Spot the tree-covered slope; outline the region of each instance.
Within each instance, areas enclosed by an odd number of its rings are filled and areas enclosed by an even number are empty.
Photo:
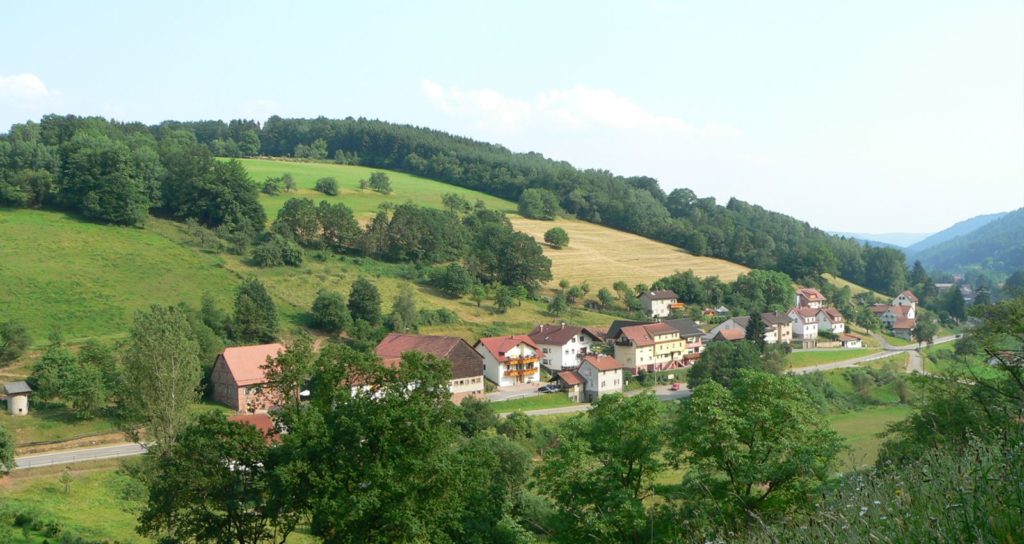
[[[1024,208],[1021,208],[970,232],[927,249],[915,255],[927,268],[952,272],[960,271],[973,266],[979,266],[1001,274],[1007,274],[1024,268]]]
[[[959,222],[920,241],[910,245],[905,248],[906,253],[911,257],[915,254],[953,239],[959,236],[965,235],[1007,215],[1008,211],[996,213],[976,216]]]

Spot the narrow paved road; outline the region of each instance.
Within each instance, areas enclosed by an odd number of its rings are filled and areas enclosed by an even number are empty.
[[[812,372],[825,371],[849,367],[901,353],[909,352],[911,359],[912,368],[924,373],[922,356],[918,351],[921,345],[916,343],[903,346],[892,346],[881,337],[875,336],[882,344],[884,351],[867,356],[850,359],[842,361],[792,369],[788,372],[795,374],[804,374]],[[936,338],[931,345],[941,344],[956,340],[957,336],[947,336]]]
[[[89,448],[58,451],[15,458],[16,469],[23,469],[57,465],[63,465],[87,461],[125,457],[139,455],[146,453],[145,446],[137,444],[118,444]]]

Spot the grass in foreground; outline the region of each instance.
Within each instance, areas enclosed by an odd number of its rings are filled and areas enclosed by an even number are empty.
[[[791,368],[797,368],[843,361],[876,353],[880,350],[867,348],[859,348],[855,349],[842,349],[822,351],[802,351],[798,350],[793,352],[785,359]]]
[[[505,413],[517,411],[524,411],[571,406],[577,404],[573,402],[563,393],[558,392],[553,393],[543,394],[533,396],[490,403],[492,408],[497,413]]]

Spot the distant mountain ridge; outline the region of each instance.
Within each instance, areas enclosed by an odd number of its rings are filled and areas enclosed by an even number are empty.
[[[863,243],[867,243],[877,247],[889,247],[904,248],[913,244],[921,241],[932,235],[932,233],[863,233],[841,232],[830,231],[831,234],[853,238]]]
[[[909,255],[911,259],[920,260],[926,268],[951,272],[958,272],[972,266],[980,266],[997,273],[1008,274],[1024,268],[1024,207],[1004,214],[993,214],[1001,216],[962,235]]]
[[[976,216],[956,223],[950,227],[947,228],[912,244],[905,246],[908,257],[915,254],[960,236],[965,235],[986,225],[1006,215],[1011,212],[1000,212],[996,213]]]

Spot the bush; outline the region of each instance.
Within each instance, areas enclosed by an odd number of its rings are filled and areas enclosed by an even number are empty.
[[[442,308],[437,310],[425,309],[419,310],[419,324],[423,326],[455,324],[462,321],[454,311]]]
[[[351,316],[343,295],[334,291],[320,290],[311,308],[312,323],[315,328],[331,333],[337,333],[348,328],[351,324]]]
[[[302,251],[296,243],[277,234],[271,234],[261,243],[253,248],[251,259],[254,265],[261,267],[286,266],[300,266],[302,262]]]
[[[431,282],[435,286],[447,296],[451,298],[458,298],[468,293],[476,283],[474,276],[468,270],[458,263],[452,263],[443,268],[433,270],[431,274]]]
[[[326,195],[333,196],[337,196],[339,193],[339,188],[337,180],[332,177],[326,177],[318,180],[315,185],[315,190],[316,190]]]
[[[558,226],[547,231],[544,235],[544,241],[556,249],[561,249],[565,247],[569,244],[569,237],[566,231]]]
[[[392,189],[389,178],[385,172],[375,172],[371,174],[368,184],[369,187],[376,192],[384,194],[391,194]]]

